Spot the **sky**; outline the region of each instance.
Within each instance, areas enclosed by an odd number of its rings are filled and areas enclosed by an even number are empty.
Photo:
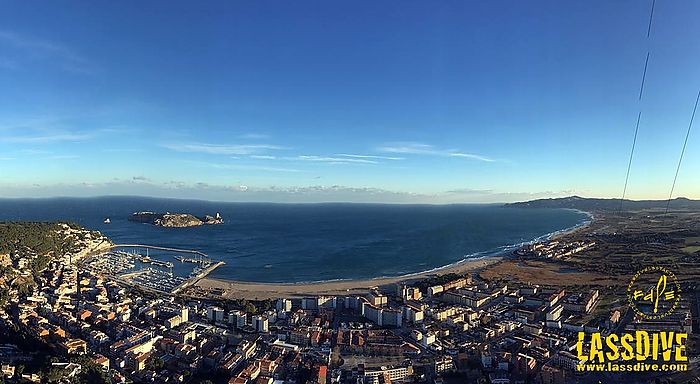
[[[504,202],[573,195],[616,198],[622,194],[637,113],[643,111],[626,195],[629,199],[667,199],[700,83],[700,1],[682,0],[657,1],[650,38],[646,37],[651,1],[405,1],[94,1],[0,1],[0,197],[139,195],[233,201],[316,202],[325,201],[450,203]],[[673,195],[700,199],[700,131],[691,134]],[[643,98],[637,100],[647,49],[651,52]]]

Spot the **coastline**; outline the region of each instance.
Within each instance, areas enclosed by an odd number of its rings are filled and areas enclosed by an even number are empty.
[[[228,299],[248,299],[259,300],[281,298],[296,298],[308,296],[364,294],[374,287],[385,290],[391,289],[393,285],[400,283],[409,283],[432,276],[451,273],[464,274],[481,270],[487,267],[500,262],[508,257],[512,250],[531,242],[559,239],[588,228],[595,219],[594,215],[589,212],[580,211],[588,215],[588,219],[577,225],[547,234],[527,242],[505,246],[501,250],[490,252],[483,256],[475,258],[467,258],[448,265],[424,271],[399,276],[349,280],[340,280],[294,283],[272,283],[239,281],[219,278],[204,277],[197,282],[195,286],[206,291],[219,290],[223,291],[222,297]]]
[[[591,226],[596,219],[596,217],[593,213],[576,209],[572,210],[588,215],[588,219],[579,224],[569,228],[554,232],[545,238],[547,240],[554,240],[578,232]]]
[[[205,277],[196,284],[197,287],[207,290],[224,289],[223,298],[255,299],[259,300],[285,297],[290,298],[295,298],[308,296],[364,294],[374,287],[380,288],[399,283],[415,281],[438,274],[455,273],[461,274],[474,271],[496,263],[502,260],[505,256],[493,256],[484,258],[470,260],[466,259],[438,270],[422,272],[407,276],[385,277],[370,279],[299,283],[261,283],[236,281]]]

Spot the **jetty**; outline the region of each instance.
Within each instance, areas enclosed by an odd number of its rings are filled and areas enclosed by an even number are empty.
[[[223,261],[219,261],[203,269],[198,273],[185,281],[179,286],[172,291],[172,294],[176,294],[181,291],[195,284],[205,277],[215,269],[225,264]]]
[[[166,247],[138,244],[116,244],[111,247],[112,249],[117,248],[142,248],[159,250],[176,252],[181,253],[188,253],[198,255],[204,257],[208,257],[208,255],[202,252],[194,250],[182,249]]]

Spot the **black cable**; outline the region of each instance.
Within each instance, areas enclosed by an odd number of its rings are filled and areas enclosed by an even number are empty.
[[[620,201],[620,205],[619,209],[620,213],[622,210],[622,206],[626,192],[633,156],[634,150],[635,149],[638,132],[639,125],[641,117],[641,111],[640,109],[636,123],[634,136],[628,164],[626,176],[624,186],[622,197]]]
[[[650,36],[650,34],[652,23],[655,5],[656,0],[653,0],[651,9],[649,23],[648,22],[647,40]]]
[[[644,87],[645,81],[648,65],[650,54],[648,50],[647,54],[644,67],[642,79],[640,89],[638,100],[639,101],[641,101]]]
[[[629,159],[622,196],[620,197],[619,211],[621,214],[623,202],[625,198],[631,167],[633,157],[636,145],[641,116],[641,104],[636,123],[632,146]],[[650,50],[648,47],[643,72],[638,99],[641,103],[650,55]],[[650,38],[651,28],[652,27],[655,4],[656,0],[652,1],[647,31],[647,42]]]
[[[689,136],[691,131],[699,100],[700,100],[700,90],[697,96],[687,131],[679,160],[673,181],[672,186],[667,203],[665,213],[668,213],[669,207],[677,179],[687,144]]]

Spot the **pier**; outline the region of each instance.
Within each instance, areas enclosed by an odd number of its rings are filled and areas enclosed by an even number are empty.
[[[208,255],[202,252],[194,250],[181,249],[175,248],[157,246],[138,244],[116,244],[111,247],[112,249],[117,248],[142,248],[160,250],[176,252],[181,253],[188,253],[193,254],[204,257],[208,257]]]
[[[195,276],[193,276],[188,279],[179,286],[172,291],[173,295],[185,289],[190,286],[194,285],[200,280],[205,277],[215,269],[226,263],[222,261],[219,261],[203,269],[203,270]]]

